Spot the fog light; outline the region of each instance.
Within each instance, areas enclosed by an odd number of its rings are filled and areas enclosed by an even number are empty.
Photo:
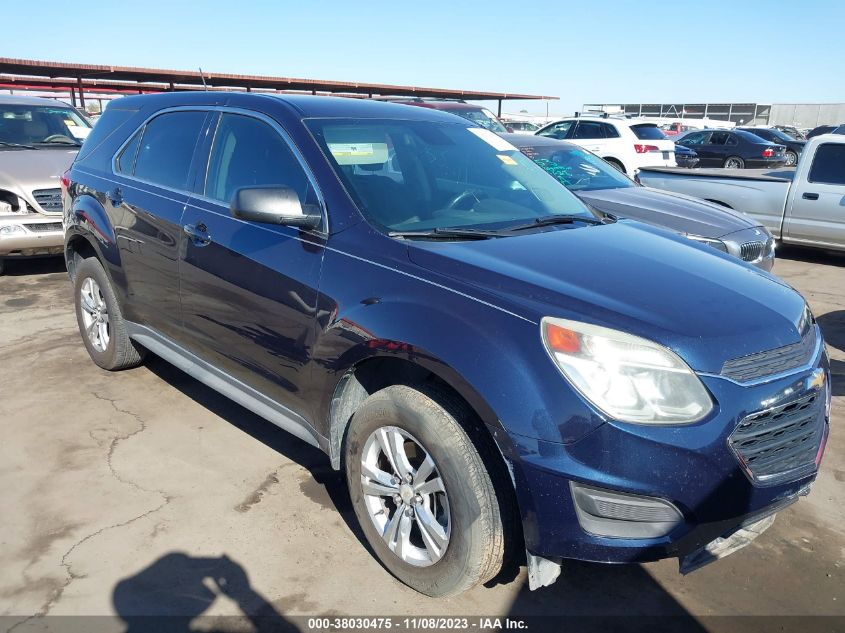
[[[10,236],[16,234],[25,232],[23,227],[19,225],[14,224],[0,227],[0,236]]]
[[[683,514],[671,503],[663,499],[617,492],[570,482],[572,496],[579,522],[583,529],[592,534],[613,538],[658,538],[668,534],[679,525],[683,523]]]

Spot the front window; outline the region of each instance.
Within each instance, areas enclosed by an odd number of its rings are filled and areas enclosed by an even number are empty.
[[[625,175],[591,152],[578,148],[522,147],[521,151],[565,186],[571,191],[587,191],[636,187],[637,185]]]
[[[576,215],[593,221],[596,217],[573,195],[509,143],[486,129],[432,121],[311,119],[307,124],[348,192],[371,223],[385,231],[419,231],[453,228],[498,229],[555,215]]]
[[[57,106],[20,104],[4,104],[0,102],[0,149],[18,146],[42,147],[55,146],[80,146],[92,128],[87,120],[74,109],[57,102]]]

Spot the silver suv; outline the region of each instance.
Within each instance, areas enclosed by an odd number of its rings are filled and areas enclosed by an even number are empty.
[[[0,95],[0,274],[2,274],[5,258],[52,255],[61,255],[63,250],[62,203],[60,176],[71,164],[91,128],[89,122],[73,108],[54,99]]]

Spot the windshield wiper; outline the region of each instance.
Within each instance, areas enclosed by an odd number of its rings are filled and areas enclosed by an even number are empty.
[[[68,145],[77,147],[81,147],[82,143],[77,141],[69,140],[54,140],[47,142],[42,142],[41,145]]]
[[[428,230],[398,231],[392,231],[387,234],[391,237],[408,238],[439,238],[486,239],[496,237],[501,237],[502,233],[498,231],[453,228],[435,228]]]
[[[601,225],[605,223],[603,220],[590,216],[586,216],[573,214],[559,214],[555,215],[544,216],[536,218],[530,222],[500,229],[503,231],[518,231],[559,224],[571,224],[577,222],[581,222],[592,225]]]
[[[31,145],[6,142],[0,141],[0,146],[27,149],[34,150],[41,149]]]

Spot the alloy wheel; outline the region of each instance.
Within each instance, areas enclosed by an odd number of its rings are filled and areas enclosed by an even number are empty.
[[[382,427],[371,433],[364,445],[361,460],[361,482],[366,507],[373,524],[391,551],[406,563],[420,567],[430,566],[442,558],[448,546],[451,534],[451,518],[445,486],[433,458],[420,442],[404,430],[394,426]]]
[[[83,282],[80,289],[80,306],[82,310],[82,318],[85,332],[92,346],[99,352],[105,352],[109,345],[110,333],[108,309],[102,292],[97,282],[89,276]]]

